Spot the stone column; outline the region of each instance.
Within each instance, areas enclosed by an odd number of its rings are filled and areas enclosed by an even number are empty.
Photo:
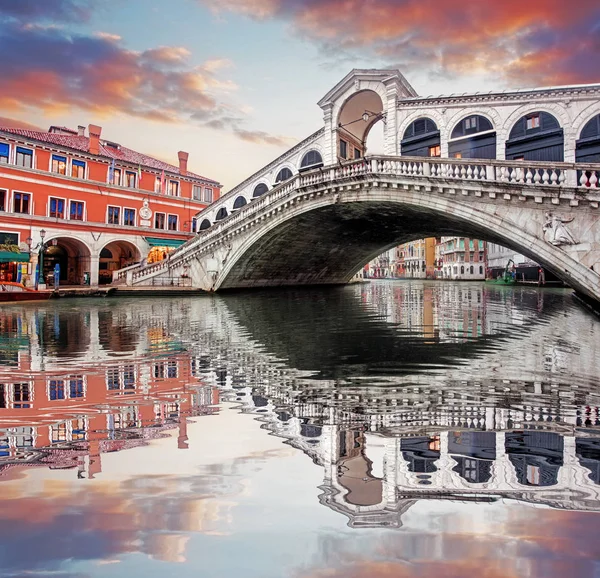
[[[95,253],[90,255],[90,287],[98,288],[99,283],[99,253]]]

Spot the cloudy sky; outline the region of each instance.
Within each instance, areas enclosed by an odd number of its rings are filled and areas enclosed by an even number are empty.
[[[399,68],[421,95],[600,81],[600,2],[591,0],[412,0],[0,0],[0,75],[2,82],[0,105],[1,124],[16,120],[46,128],[53,123],[72,127],[94,123],[103,126],[103,137],[177,164],[177,150],[190,151],[190,169],[215,179],[230,188],[321,125],[321,114],[315,102],[353,68]]]

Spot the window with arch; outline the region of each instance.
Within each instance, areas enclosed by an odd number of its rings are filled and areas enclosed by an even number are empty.
[[[323,165],[322,155],[316,150],[310,150],[302,157],[300,168],[303,169],[316,168]]]
[[[481,115],[471,115],[457,122],[451,133],[449,143],[449,158],[496,159],[496,134],[493,126],[490,120]]]
[[[215,221],[221,220],[227,217],[228,215],[227,209],[225,207],[221,207],[218,211],[215,218]]]
[[[470,267],[470,274],[474,274],[474,267],[472,264]]]
[[[285,167],[279,171],[275,180],[276,184],[277,183],[283,182],[290,179],[293,175],[292,171],[289,168]]]
[[[464,274],[465,271],[464,266],[461,266],[460,269],[460,273],[463,274]]]
[[[483,266],[480,265],[479,268],[479,274],[483,274]]]
[[[401,142],[401,154],[413,156],[428,156],[432,157],[439,156],[441,151],[440,132],[435,122],[429,118],[423,117],[415,120],[408,126],[403,135]]]
[[[581,162],[596,163],[600,162],[600,113],[588,121],[584,126],[580,134],[580,138],[576,142],[576,162]]]
[[[259,197],[267,192],[268,192],[268,186],[263,183],[259,183],[254,189],[253,194],[253,198],[255,198]]]
[[[211,226],[211,224],[209,220],[208,219],[204,219],[200,224],[199,229],[200,231],[203,230],[209,229]]]
[[[506,142],[506,160],[513,160],[520,159],[524,160],[560,162],[564,161],[564,132],[558,121],[552,114],[542,111],[535,111],[524,115],[514,124],[510,131],[508,140]]]
[[[240,196],[236,198],[236,199],[233,206],[233,210],[237,210],[241,208],[247,204],[245,197],[241,196]]]

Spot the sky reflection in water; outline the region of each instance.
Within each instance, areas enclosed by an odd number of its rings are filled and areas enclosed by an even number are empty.
[[[600,510],[599,323],[572,303],[568,292],[485,287],[481,284],[381,283],[330,290],[267,292],[195,299],[75,300],[0,309],[0,566],[3,575],[127,576],[374,577],[426,577],[598,576]]]

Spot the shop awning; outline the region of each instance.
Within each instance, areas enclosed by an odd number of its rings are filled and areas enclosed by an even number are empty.
[[[19,262],[28,263],[30,259],[30,253],[21,253],[5,251],[0,251],[0,263]]]
[[[171,247],[175,248],[180,246],[185,243],[185,240],[168,239],[145,237],[145,239],[151,247]]]

